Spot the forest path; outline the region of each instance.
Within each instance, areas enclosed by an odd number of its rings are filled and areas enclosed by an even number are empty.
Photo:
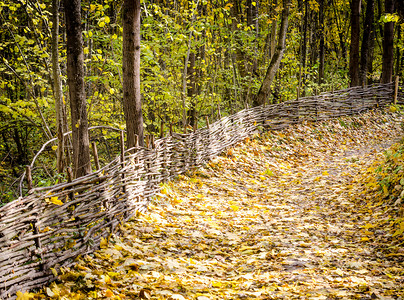
[[[361,205],[357,177],[381,156],[381,152],[402,136],[401,117],[395,114],[370,112],[356,118],[345,118],[318,123],[299,124],[282,131],[266,133],[247,141],[208,163],[205,167],[163,185],[161,193],[148,214],[141,215],[122,227],[123,237],[113,237],[109,243],[102,243],[102,249],[92,257],[84,257],[74,269],[61,276],[61,283],[51,285],[46,292],[64,294],[69,298],[84,296],[89,298],[97,296],[121,299],[311,299],[404,299],[404,265],[403,260],[388,258],[379,250],[382,236],[385,232],[372,230],[373,209]]]

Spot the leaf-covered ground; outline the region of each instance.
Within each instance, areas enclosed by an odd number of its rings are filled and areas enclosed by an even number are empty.
[[[92,255],[80,259],[76,267],[59,275],[59,281],[48,286],[34,298],[89,299],[255,299],[404,299],[404,272],[402,234],[391,234],[396,216],[373,201],[369,186],[377,193],[376,179],[367,179],[375,161],[383,157],[382,151],[386,149],[402,135],[401,118],[397,113],[368,113],[359,117],[342,119],[319,123],[303,123],[278,132],[270,132],[246,141],[215,159],[203,168],[164,185],[149,213],[140,216],[121,227],[122,235],[102,242],[102,249]]]

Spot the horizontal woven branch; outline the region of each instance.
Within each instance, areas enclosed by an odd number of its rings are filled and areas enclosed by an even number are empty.
[[[393,84],[371,86],[366,88],[357,87],[283,103],[252,108],[241,111],[231,116],[225,117],[205,128],[200,129],[190,134],[173,134],[156,141],[152,149],[136,147],[125,153],[126,160],[123,164],[118,157],[96,172],[68,183],[61,183],[53,186],[33,189],[28,196],[16,200],[0,208],[0,299],[15,299],[15,295],[18,290],[25,291],[40,287],[54,278],[50,268],[70,267],[77,256],[91,253],[99,247],[101,238],[109,235],[120,222],[124,222],[134,215],[136,210],[146,210],[150,198],[158,192],[160,183],[186,171],[203,164],[227,148],[236,144],[252,134],[261,125],[271,130],[280,129],[304,120],[319,121],[340,116],[357,114],[369,109],[386,106],[392,102],[394,89]],[[398,103],[404,103],[404,92],[401,87],[398,94]],[[58,205],[56,200],[60,200],[64,204]]]

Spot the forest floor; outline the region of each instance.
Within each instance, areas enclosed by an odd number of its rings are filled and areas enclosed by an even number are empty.
[[[73,299],[196,299],[200,300],[215,299],[404,299],[404,248],[399,236],[394,243],[390,228],[379,226],[392,218],[391,211],[371,203],[362,179],[373,163],[383,158],[382,152],[402,137],[402,119],[399,114],[387,112],[370,112],[354,118],[342,118],[324,122],[299,124],[282,131],[264,133],[246,141],[209,162],[206,166],[163,185],[161,191],[148,213],[140,215],[120,228],[122,235],[101,243],[101,249],[92,255],[81,258],[75,267],[59,275],[59,281],[50,285],[34,297]]]

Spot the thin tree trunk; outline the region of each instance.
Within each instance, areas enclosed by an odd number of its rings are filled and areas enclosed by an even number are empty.
[[[189,75],[188,77],[189,79],[189,84],[187,88],[187,95],[190,100],[189,120],[189,125],[193,127],[195,125],[196,119],[196,103],[195,99],[196,93],[196,76],[195,63],[196,57],[195,53],[191,52],[189,58],[189,67],[188,71]]]
[[[64,126],[65,120],[64,118],[65,112],[63,100],[62,84],[60,76],[59,55],[58,47],[59,27],[59,0],[52,0],[52,13],[53,15],[52,20],[53,24],[52,29],[52,62],[53,84],[53,92],[55,100],[56,119],[57,135],[58,139],[57,158],[57,169],[59,173],[62,173],[64,168],[64,162],[63,158],[64,154]]]
[[[275,10],[277,5],[277,0],[274,0],[274,6],[271,13],[272,17],[274,18],[271,24],[270,43],[270,54],[269,56],[271,60],[273,56],[275,51],[276,45],[276,38],[277,22],[275,19],[275,14],[276,14]]]
[[[299,90],[301,90],[300,88],[302,85],[303,89],[301,93],[301,94],[304,98],[306,93],[305,94],[306,87],[305,89],[306,67],[307,46],[307,40],[308,20],[308,1],[305,1],[305,11],[303,25],[303,39],[300,56],[301,54],[301,61],[300,59],[301,65],[301,79],[299,82]]]
[[[398,76],[400,75],[401,64],[400,66],[401,58],[401,53],[399,45],[397,43],[396,50],[396,58],[395,75]],[[397,39],[400,43],[401,37],[401,26],[398,26],[397,33]]]
[[[290,5],[291,0],[283,0],[283,5],[282,16],[278,39],[278,43],[274,54],[271,60],[264,79],[259,91],[254,100],[253,106],[256,106],[264,104],[270,93],[272,83],[281,61],[285,47],[286,35],[287,35],[288,21]]]
[[[381,83],[388,83],[392,82],[393,67],[394,61],[394,22],[388,22],[384,24],[383,47],[382,73],[381,78]],[[389,13],[392,14],[394,11],[394,0],[385,0],[385,13]]]
[[[351,0],[351,33],[350,56],[349,70],[350,78],[350,86],[357,86],[360,84],[359,77],[359,57],[360,35],[360,16],[361,0]]]
[[[186,103],[187,87],[188,69],[188,65],[190,57],[191,50],[192,44],[192,31],[190,31],[189,36],[188,43],[188,47],[184,62],[184,69],[182,77],[182,94],[181,94],[183,109],[183,125],[184,129],[187,124],[187,118]],[[195,20],[195,10],[193,10],[193,13],[191,19],[191,28]],[[196,4],[196,10],[199,4],[199,0]]]
[[[324,33],[325,35],[324,28],[325,30],[324,21],[324,0],[320,0],[319,3],[319,27],[320,25],[319,32],[320,37],[319,48],[319,76],[318,81],[321,85],[324,81],[324,66],[325,48],[325,44]]]
[[[73,157],[74,175],[76,178],[91,173],[89,144],[88,123],[86,105],[84,79],[84,61],[83,44],[81,22],[81,0],[64,0],[65,13],[66,19],[67,47],[67,74],[70,98],[73,144]]]
[[[371,40],[373,36],[374,24],[373,26],[374,18],[374,0],[367,0],[367,5],[366,9],[365,22],[364,26],[362,44],[361,48],[360,71],[360,85],[367,86],[367,80],[368,68],[370,57],[370,50]]]
[[[126,122],[127,136],[127,147],[131,148],[135,146],[135,135],[138,135],[138,141],[140,146],[144,146],[143,118],[141,104],[140,77],[140,17],[141,11],[140,0],[124,0],[123,7],[123,93],[124,113]]]

